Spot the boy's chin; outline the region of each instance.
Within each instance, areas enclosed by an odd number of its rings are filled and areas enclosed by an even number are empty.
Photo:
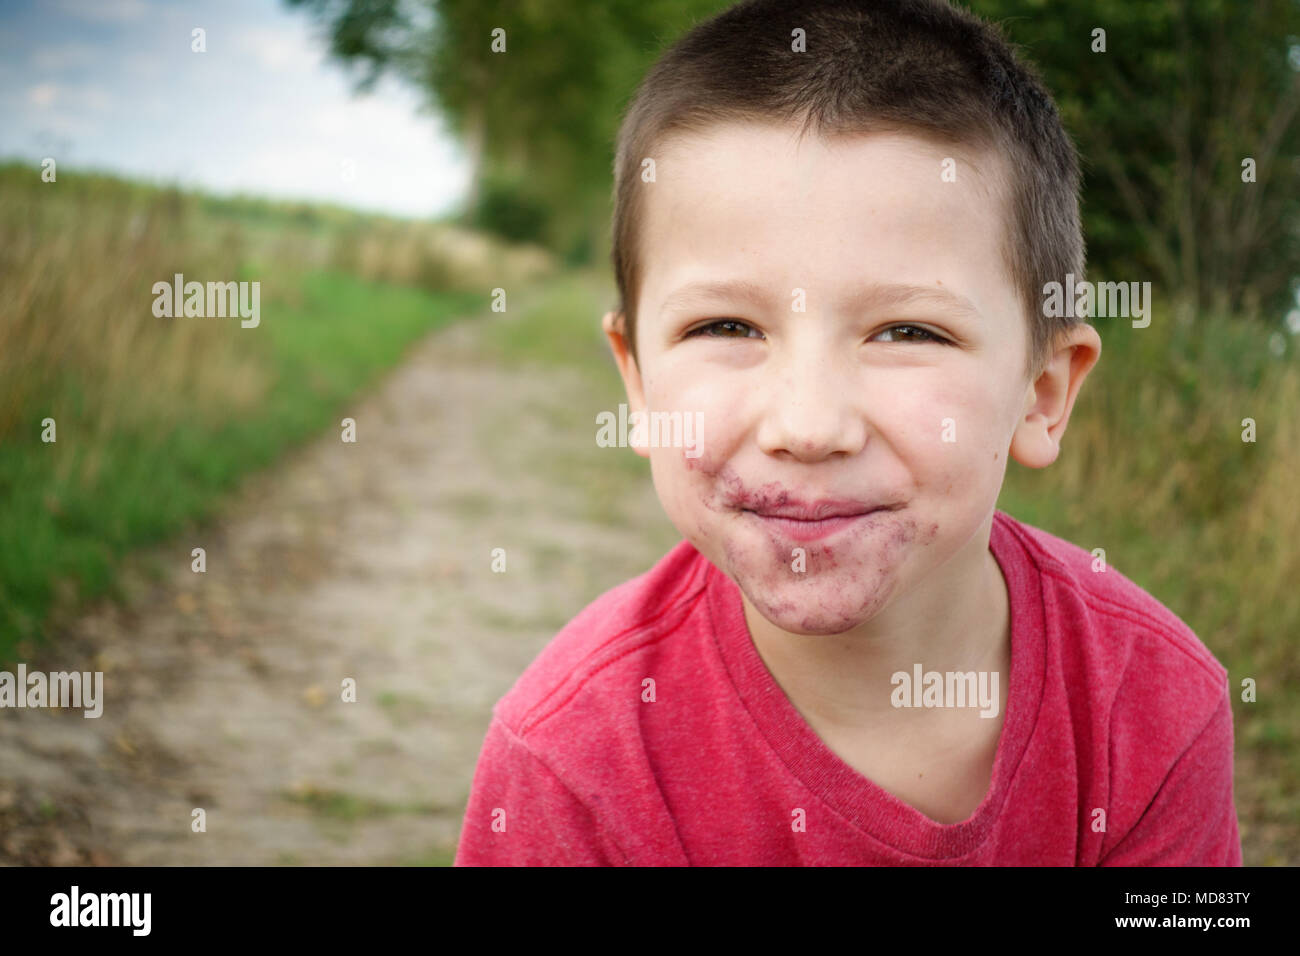
[[[826,587],[832,582],[823,582],[810,586],[791,586],[775,590],[760,583],[740,580],[738,584],[751,605],[773,626],[792,634],[825,636],[848,632],[872,619],[888,601],[890,588],[864,589],[860,586]]]

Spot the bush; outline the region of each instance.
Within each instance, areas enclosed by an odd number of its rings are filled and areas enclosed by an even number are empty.
[[[543,202],[531,195],[528,185],[522,178],[484,173],[477,202],[470,211],[469,222],[474,227],[513,242],[533,242],[545,244],[551,223],[549,210]]]

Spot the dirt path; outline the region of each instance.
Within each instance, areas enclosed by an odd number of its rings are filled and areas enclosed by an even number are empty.
[[[592,455],[596,401],[579,377],[550,369],[527,374],[501,368],[479,345],[483,319],[475,317],[426,339],[381,387],[343,413],[357,419],[356,445],[328,433],[246,485],[212,525],[135,559],[123,573],[128,599],[94,608],[62,627],[54,649],[28,661],[29,670],[103,670],[104,716],[89,721],[77,710],[8,710],[0,714],[0,863],[107,864],[447,863],[453,853],[472,772],[492,706],[556,630],[596,594],[648,567],[673,540],[648,481],[634,481],[610,503],[614,520],[595,518],[580,482],[555,481],[556,465]],[[192,547],[207,548],[207,573],[190,571]],[[492,573],[491,550],[506,549],[507,571]],[[191,832],[191,810],[206,811],[206,833]],[[341,700],[341,683],[356,680],[357,702]]]

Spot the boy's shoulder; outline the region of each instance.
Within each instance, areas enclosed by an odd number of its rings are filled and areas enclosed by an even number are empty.
[[[647,571],[603,593],[581,611],[553,637],[495,707],[493,714],[521,738],[536,738],[547,723],[561,711],[589,726],[591,722],[607,723],[621,709],[633,715],[641,703],[642,681],[655,673],[655,661],[674,650],[668,642],[697,613],[706,613],[700,604],[712,565],[688,541],[682,540]]]
[[[1035,569],[1047,621],[1047,633],[1061,637],[1057,652],[1066,666],[1088,681],[1089,689],[1118,703],[1125,697],[1146,699],[1145,711],[1158,718],[1157,700],[1167,695],[1152,689],[1164,683],[1171,692],[1167,702],[1194,720],[1207,721],[1223,700],[1228,673],[1190,626],[1156,598],[1107,562],[1111,556],[1101,548],[1092,551],[998,511],[996,521],[1022,544]]]

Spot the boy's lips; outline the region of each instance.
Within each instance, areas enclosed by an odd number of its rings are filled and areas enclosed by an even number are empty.
[[[763,517],[783,518],[807,522],[815,522],[831,518],[863,515],[882,508],[892,508],[892,506],[845,499],[822,499],[809,503],[790,499],[783,493],[779,504],[770,504],[761,502],[741,503],[742,510],[750,511]]]
[[[852,526],[872,514],[897,510],[901,505],[882,504],[848,499],[822,499],[811,502],[793,501],[783,494],[780,503],[753,502],[751,506],[741,506],[742,512],[754,515],[768,530],[778,532],[784,537],[797,541],[806,542],[822,539]]]

